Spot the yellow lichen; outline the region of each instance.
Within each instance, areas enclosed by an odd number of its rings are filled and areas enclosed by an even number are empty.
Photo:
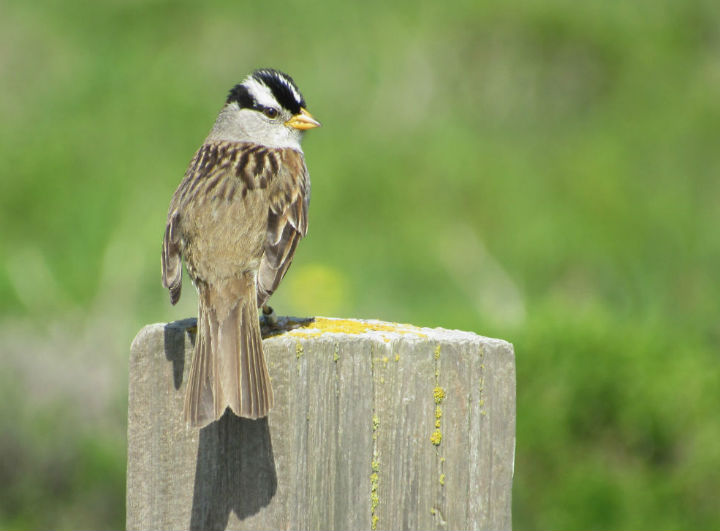
[[[386,364],[388,363],[389,359],[387,356],[384,356],[382,359],[383,363]]]
[[[441,473],[439,477],[439,481],[440,485],[444,486],[446,477],[444,473]]]
[[[372,529],[376,529],[378,518],[374,511],[379,503],[378,487],[379,485],[379,473],[380,465],[377,441],[380,422],[378,415],[373,410],[372,421],[372,428],[373,450],[371,465],[372,474],[370,474],[371,486],[371,515]]]
[[[370,475],[371,485],[371,517],[374,530],[375,529],[378,518],[375,511],[379,503],[379,497],[377,491],[378,490],[379,478],[378,473],[375,471]],[[373,469],[375,470],[375,466],[376,462],[373,460]]]
[[[400,358],[399,354],[396,353],[395,356],[395,362],[398,362]]]
[[[445,390],[441,387],[440,386],[436,386],[433,391],[433,395],[435,403],[439,404],[443,401],[446,396]]]
[[[440,446],[442,439],[442,433],[439,429],[435,429],[430,438],[431,443],[436,446]]]
[[[384,332],[402,334],[413,334],[422,337],[428,337],[419,330],[419,328],[411,325],[395,323],[375,322],[365,322],[347,319],[331,319],[319,317],[310,321],[304,322],[294,322],[290,325],[298,325],[287,333],[290,335],[301,337],[316,337],[326,333],[361,334],[368,332]]]
[[[440,358],[441,346],[438,344],[434,351],[434,357],[436,360]]]

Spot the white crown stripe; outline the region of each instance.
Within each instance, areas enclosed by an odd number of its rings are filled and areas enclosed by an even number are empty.
[[[279,105],[269,88],[264,84],[259,82],[250,75],[243,83],[247,88],[249,92],[257,102],[259,104],[266,107],[275,107]]]
[[[289,89],[295,101],[299,104],[303,103],[303,98],[293,81],[285,74],[279,71],[277,71],[262,69],[250,74],[243,83],[246,86],[250,89],[248,81],[252,80],[259,84],[259,85],[267,87],[265,79],[258,80],[255,76],[259,74],[263,74],[273,78]]]
[[[292,83],[284,77],[279,78],[282,80],[283,84],[287,86],[291,91],[294,97],[297,102],[301,102],[302,101],[302,97],[299,93],[295,87],[293,83]]]

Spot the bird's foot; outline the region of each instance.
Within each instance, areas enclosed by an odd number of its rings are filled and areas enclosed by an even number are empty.
[[[273,328],[277,328],[278,320],[277,315],[272,307],[266,304],[265,303],[262,307],[263,318],[267,327]]]

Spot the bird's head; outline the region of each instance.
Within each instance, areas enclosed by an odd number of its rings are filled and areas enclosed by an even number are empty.
[[[307,110],[305,101],[293,79],[288,75],[273,69],[258,69],[230,91],[225,105],[221,111],[208,139],[217,140],[249,141],[272,147],[281,147],[300,148],[300,140],[304,131],[320,126],[319,122],[313,118]]]

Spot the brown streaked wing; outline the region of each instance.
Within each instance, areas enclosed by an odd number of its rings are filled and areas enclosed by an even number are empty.
[[[231,146],[226,143],[208,143],[200,147],[190,162],[184,177],[171,199],[163,242],[161,259],[162,265],[162,278],[163,286],[169,290],[171,303],[176,304],[180,297],[182,284],[182,269],[183,237],[181,233],[180,221],[184,208],[188,201],[193,201],[200,195],[206,196],[214,190],[221,182],[228,171],[234,151]],[[230,193],[236,193],[233,186]]]
[[[162,278],[163,286],[169,290],[170,298],[173,305],[180,299],[182,283],[182,267],[180,241],[178,222],[179,216],[177,212],[172,212],[169,216],[163,240],[162,257]]]
[[[269,150],[268,157],[276,157],[270,164],[271,169],[275,167],[274,162],[279,162],[277,174],[273,178],[269,188],[270,202],[265,248],[258,274],[257,298],[258,306],[262,306],[277,288],[291,264],[298,241],[306,234],[308,223],[307,216],[310,194],[309,176],[301,153],[291,149]]]

